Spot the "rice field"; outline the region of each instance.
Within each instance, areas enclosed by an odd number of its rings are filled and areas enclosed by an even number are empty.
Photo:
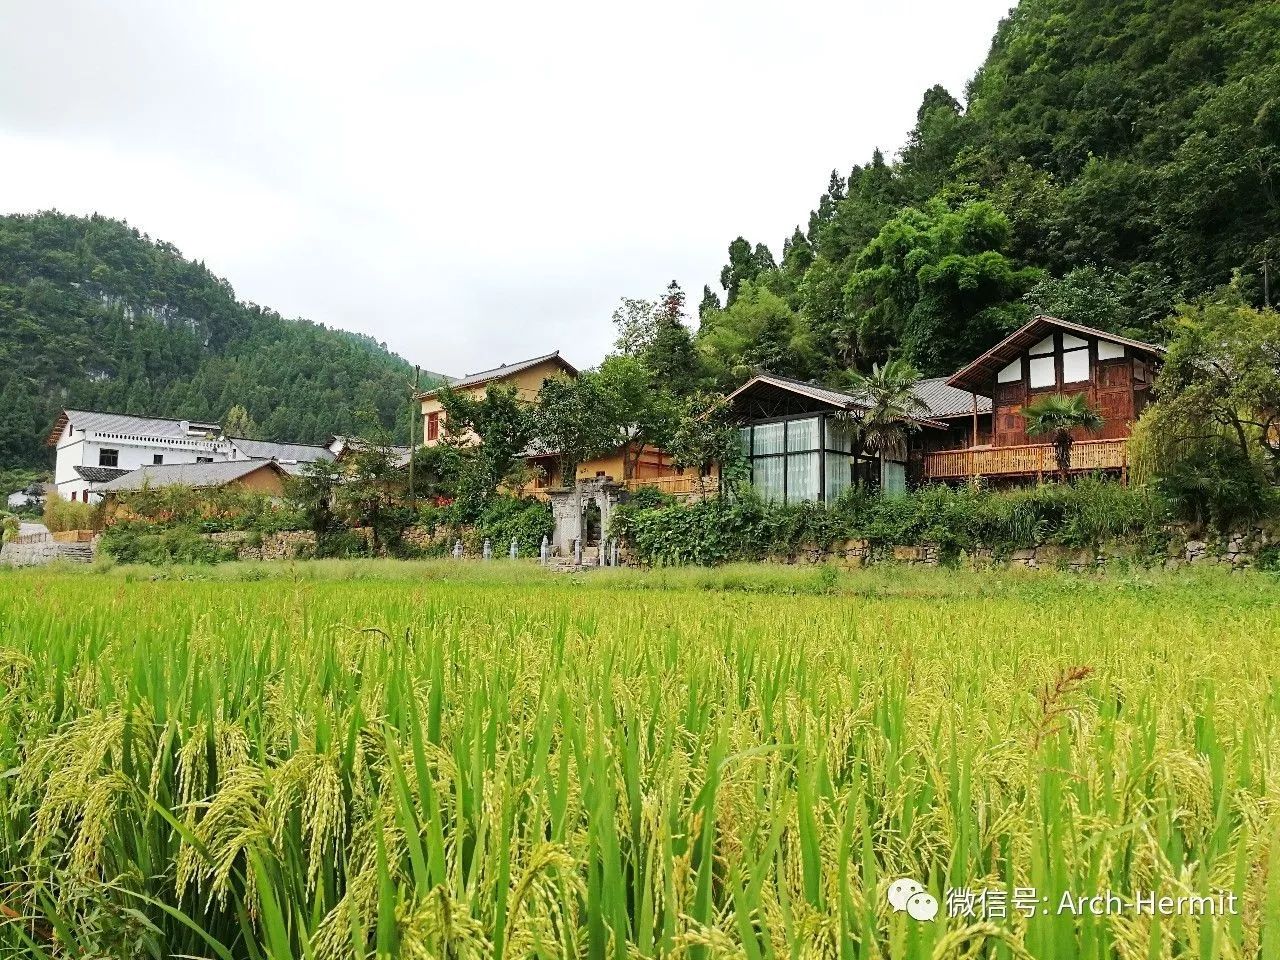
[[[566,577],[500,563],[232,566],[211,571],[0,573],[0,957],[373,958],[852,960],[856,958],[1280,957],[1280,590],[1267,575],[1098,578],[924,571],[726,570]],[[919,884],[909,911],[889,903],[907,878]]]

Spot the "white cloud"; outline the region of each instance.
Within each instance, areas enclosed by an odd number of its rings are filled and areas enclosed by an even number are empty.
[[[600,4],[268,3],[234,0],[204,5],[90,0],[49,0],[0,9],[6,55],[0,62],[1,209],[14,212],[48,208],[121,217],[210,265],[244,297],[294,315],[371,334],[426,368],[461,373],[557,348],[584,366],[600,359],[612,338],[608,317],[619,296],[653,296],[676,277],[696,304],[703,283],[715,284],[728,242],[740,233],[775,248],[816,202],[830,170],[865,161],[876,145],[892,153],[909,129],[924,89],[940,81],[959,97],[1011,0],[857,2]]]

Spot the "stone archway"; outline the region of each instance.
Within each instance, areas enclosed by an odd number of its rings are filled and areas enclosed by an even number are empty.
[[[548,491],[552,509],[554,526],[552,548],[554,555],[569,556],[573,555],[575,541],[580,541],[586,546],[588,533],[584,519],[589,505],[593,506],[599,517],[599,538],[595,543],[602,544],[606,541],[613,508],[619,501],[622,487],[608,477],[578,480],[572,488],[556,488]]]

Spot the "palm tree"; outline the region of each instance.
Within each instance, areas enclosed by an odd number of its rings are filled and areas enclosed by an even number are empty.
[[[1093,432],[1101,428],[1104,421],[1098,412],[1091,407],[1083,394],[1068,395],[1054,394],[1039,398],[1025,409],[1026,433],[1031,437],[1052,436],[1060,479],[1065,480],[1071,468],[1072,429],[1082,429]]]
[[[914,386],[921,376],[920,372],[906,360],[894,359],[883,365],[875,364],[870,374],[853,373],[854,392],[864,407],[837,415],[842,421],[854,427],[862,447],[877,454],[882,488],[885,480],[885,453],[903,447],[911,433],[920,429],[918,419],[930,415],[929,407],[914,393]]]

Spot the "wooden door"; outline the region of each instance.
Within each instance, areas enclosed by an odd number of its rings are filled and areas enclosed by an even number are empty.
[[[1021,412],[1025,401],[1025,392],[1022,382],[997,384],[994,398],[995,406],[992,425],[993,435],[992,444],[997,447],[1017,445],[1025,443],[1025,422]]]
[[[1134,416],[1131,362],[1127,357],[1119,359],[1100,361],[1097,366],[1095,382],[1097,410],[1104,420],[1103,429],[1095,436],[1102,439],[1124,438],[1128,435],[1130,422]]]

